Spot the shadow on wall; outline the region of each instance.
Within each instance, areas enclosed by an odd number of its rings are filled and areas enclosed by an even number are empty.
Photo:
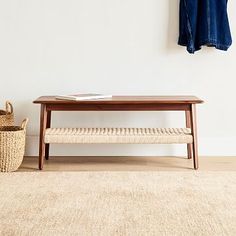
[[[171,50],[171,51],[180,49],[181,48],[177,46],[178,37],[179,27],[179,1],[181,0],[169,0],[168,3],[169,4],[168,9],[169,9],[168,14],[168,25],[166,49],[169,51]]]

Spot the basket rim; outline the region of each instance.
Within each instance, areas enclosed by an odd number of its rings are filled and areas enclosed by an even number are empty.
[[[0,133],[11,133],[20,132],[25,131],[23,130],[25,129],[20,126],[0,126]],[[5,130],[2,129],[7,129]],[[15,130],[12,129],[17,129]]]
[[[10,113],[8,113],[4,110],[0,110],[0,116],[11,115],[13,113],[8,114]]]

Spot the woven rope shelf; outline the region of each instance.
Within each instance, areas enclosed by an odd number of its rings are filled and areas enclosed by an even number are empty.
[[[193,143],[193,138],[190,129],[184,128],[50,128],[46,130],[44,139],[45,143],[79,143],[83,144],[88,143],[107,143],[130,144],[170,144]]]

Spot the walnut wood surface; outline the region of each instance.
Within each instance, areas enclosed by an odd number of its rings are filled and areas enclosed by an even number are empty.
[[[42,96],[35,100],[34,103],[45,104],[192,104],[203,103],[203,100],[202,100],[195,96],[114,96],[111,98],[106,99],[88,100],[80,101],[60,100],[55,98],[57,97],[53,96]]]

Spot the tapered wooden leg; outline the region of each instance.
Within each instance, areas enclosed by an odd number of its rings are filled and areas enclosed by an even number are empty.
[[[49,158],[50,144],[48,143],[46,144],[45,145],[45,159],[48,160],[49,160]],[[48,111],[47,114],[47,121],[46,128],[50,128],[51,124],[51,111]]]
[[[39,146],[39,169],[41,170],[43,169],[43,165],[45,153],[45,146],[44,139],[46,127],[47,121],[47,114],[46,105],[42,104],[41,105],[40,123],[40,129]]]
[[[191,124],[191,120],[190,111],[185,111],[186,123],[186,127],[191,129],[192,130]],[[188,159],[191,159],[192,157],[192,144],[187,144],[187,153]]]
[[[199,165],[198,164],[198,149],[197,132],[197,128],[196,111],[196,106],[197,105],[193,104],[191,106],[190,117],[191,115],[191,124],[192,128],[193,142],[192,146],[193,148],[193,159],[194,169],[198,169]]]

